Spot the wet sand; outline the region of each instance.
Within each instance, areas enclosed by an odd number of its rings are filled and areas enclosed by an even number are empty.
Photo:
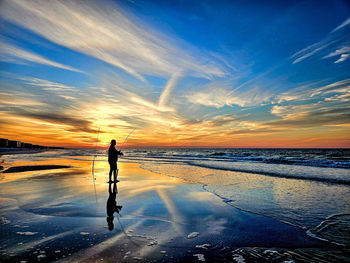
[[[202,185],[142,169],[142,165],[135,163],[119,163],[119,181],[116,185],[116,204],[122,206],[120,214],[114,213],[114,218],[107,223],[106,205],[113,191],[113,184],[107,184],[109,167],[106,161],[95,161],[95,186],[91,172],[91,160],[85,160],[61,158],[31,162],[6,163],[6,166],[55,165],[66,165],[71,167],[51,170],[29,171],[0,174],[0,244],[1,262],[39,261],[46,262],[58,260],[64,262],[197,262],[205,261],[210,262],[280,262],[291,260],[310,262],[346,261],[347,249],[338,247],[309,236],[301,229],[267,217],[243,211],[231,206],[215,195],[205,190]]]

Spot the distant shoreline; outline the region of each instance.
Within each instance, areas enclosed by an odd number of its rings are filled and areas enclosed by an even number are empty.
[[[52,149],[34,149],[16,148],[0,148],[0,156],[4,155],[19,154],[23,154],[36,153],[46,151]]]

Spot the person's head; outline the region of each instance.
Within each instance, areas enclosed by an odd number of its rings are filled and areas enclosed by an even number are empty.
[[[116,140],[114,139],[112,139],[110,144],[113,146],[117,145],[116,144]]]

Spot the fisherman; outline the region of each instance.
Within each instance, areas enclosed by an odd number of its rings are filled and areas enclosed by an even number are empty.
[[[113,181],[111,179],[112,171],[114,175],[114,182],[118,182],[120,180],[117,180],[117,167],[118,155],[123,155],[123,153],[115,148],[116,144],[116,140],[112,139],[110,145],[108,152],[108,161],[110,166],[109,177],[109,182]]]

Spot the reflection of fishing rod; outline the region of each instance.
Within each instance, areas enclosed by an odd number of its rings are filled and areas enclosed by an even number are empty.
[[[130,240],[130,242],[139,247],[140,245],[138,244],[134,241],[132,239],[125,231],[125,230],[120,220],[121,215],[118,211],[117,213],[117,218],[122,231],[126,237]],[[133,133],[136,128],[134,128],[126,137],[122,144],[122,147],[121,145],[120,152],[124,146],[125,143],[129,136]],[[118,171],[119,173],[119,168]]]
[[[96,209],[97,207],[97,200],[96,187],[95,183],[94,168],[94,164],[95,160],[97,153],[96,155],[97,149],[98,139],[100,131],[101,124],[99,124],[98,134],[97,135],[95,147],[95,151],[92,163],[92,176],[94,188],[95,197],[96,205]]]
[[[125,230],[120,220],[121,215],[118,213],[116,214],[118,214],[117,218],[120,225],[122,231],[129,240],[130,242],[139,247],[140,247],[140,245],[136,243],[136,242],[132,240],[131,236],[128,235]]]

